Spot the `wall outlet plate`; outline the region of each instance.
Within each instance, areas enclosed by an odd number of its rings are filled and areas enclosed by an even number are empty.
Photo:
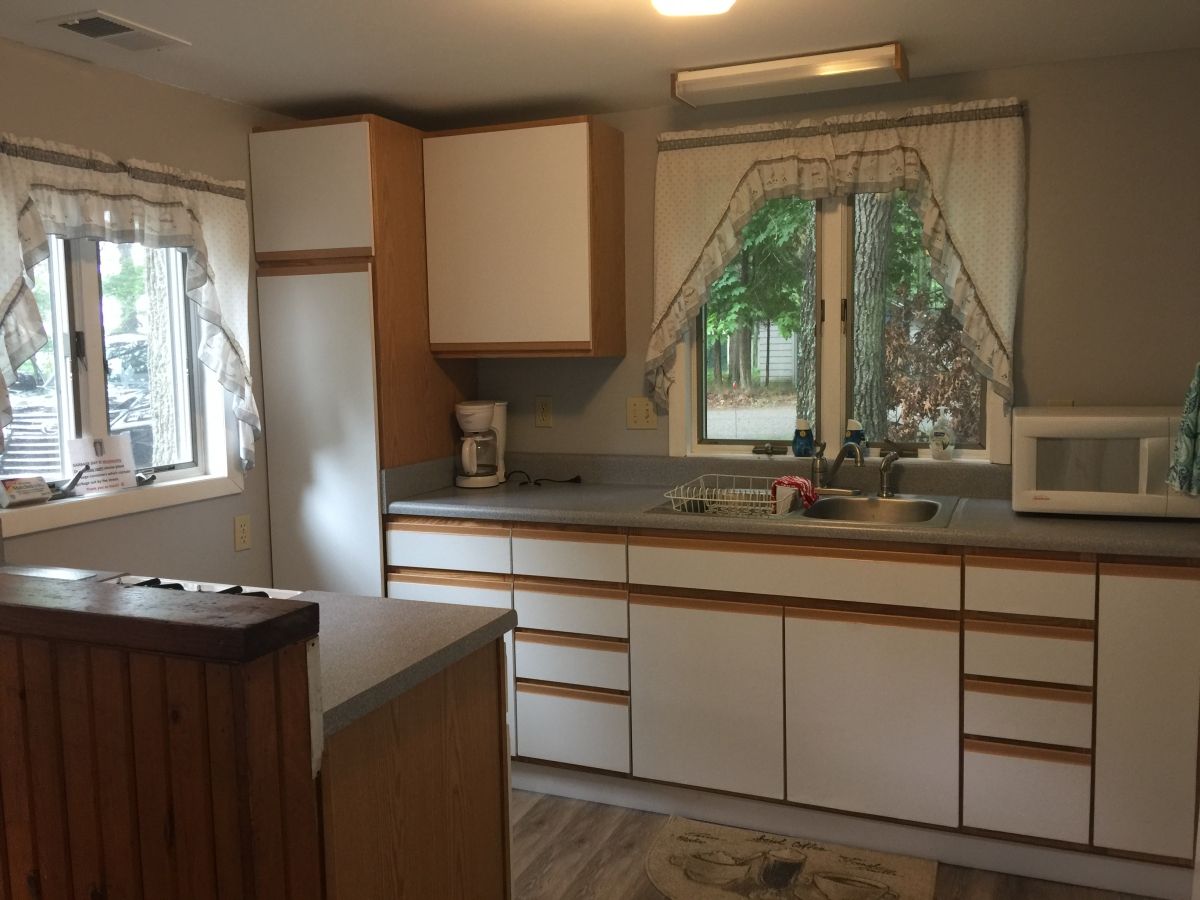
[[[646,397],[627,397],[627,414],[626,425],[627,429],[656,429],[658,425],[658,417],[652,401]]]
[[[251,549],[251,535],[250,516],[246,514],[235,516],[234,523],[234,548],[235,552],[247,550]]]
[[[548,396],[535,396],[534,417],[534,426],[548,428],[553,427],[553,408],[552,397]]]

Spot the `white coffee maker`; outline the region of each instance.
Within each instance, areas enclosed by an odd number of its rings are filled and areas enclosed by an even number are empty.
[[[474,488],[484,488],[497,486],[505,481],[504,457],[507,413],[507,401],[466,401],[455,404],[455,412],[458,423],[463,432],[456,483],[457,487]]]

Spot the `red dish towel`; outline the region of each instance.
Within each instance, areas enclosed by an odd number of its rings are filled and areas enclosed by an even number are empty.
[[[772,485],[772,499],[774,499],[777,486],[786,486],[795,488],[802,504],[805,509],[809,508],[817,501],[818,496],[810,480],[801,476],[788,475],[776,479]]]

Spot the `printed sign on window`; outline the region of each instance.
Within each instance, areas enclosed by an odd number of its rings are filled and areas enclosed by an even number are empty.
[[[67,441],[69,459],[73,472],[78,472],[85,465],[91,465],[91,470],[85,473],[77,486],[77,493],[92,494],[134,487],[136,483],[135,478],[131,438],[127,433],[100,438],[86,437]]]

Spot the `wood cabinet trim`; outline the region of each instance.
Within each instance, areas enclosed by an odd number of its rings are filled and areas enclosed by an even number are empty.
[[[1082,627],[1023,623],[1008,621],[984,620],[967,618],[964,623],[964,627],[967,632],[985,633],[1037,638],[1080,641],[1092,643],[1095,639],[1095,632],[1091,629]]]
[[[1065,688],[987,680],[982,680],[976,677],[966,676],[963,681],[964,692],[992,694],[1017,698],[1043,700],[1090,705],[1093,701],[1093,692],[1091,688],[1072,690]]]
[[[361,246],[359,247],[321,248],[286,251],[266,251],[256,252],[255,258],[258,263],[302,263],[309,260],[326,260],[370,258],[374,256],[373,247]]]
[[[1043,573],[1070,574],[1094,577],[1097,563],[1056,559],[977,555],[968,553],[965,557],[966,568],[1010,570]]]
[[[256,277],[303,276],[311,276],[333,274],[348,274],[370,271],[370,260],[345,260],[347,261],[316,265],[287,265],[259,266],[256,271]]]
[[[429,132],[424,135],[425,139],[450,137],[459,135],[555,126],[571,124],[592,123],[592,116],[584,115],[577,115],[524,122],[508,123]]]
[[[624,602],[628,600],[629,593],[627,588],[609,587],[607,582],[594,585],[585,582],[557,581],[546,579],[536,579],[525,576],[517,576],[512,580],[515,589],[536,593],[576,596],[590,599],[609,600]]]
[[[645,597],[665,597],[719,602],[731,604],[757,604],[771,606],[781,606],[787,609],[804,609],[839,611],[850,613],[900,616],[909,615],[926,618],[948,619],[958,623],[962,617],[960,611],[932,607],[904,606],[853,600],[832,600],[751,593],[735,593],[728,591],[716,591],[660,585],[631,584],[629,588],[631,597],[635,594]]]
[[[819,547],[758,541],[738,541],[721,538],[714,539],[636,534],[631,534],[628,539],[630,548],[638,547],[689,550],[707,552],[732,552],[842,559],[882,562],[892,562],[957,567],[961,565],[960,555],[886,550],[871,550],[842,547]]]
[[[520,643],[540,644],[565,647],[576,649],[628,654],[628,640],[619,638],[585,637],[557,632],[518,628],[515,632],[515,640]]]
[[[782,618],[783,604],[767,604],[754,602],[701,599],[693,597],[631,593],[628,601],[634,605],[641,605],[731,613],[743,613],[756,615],[777,616]]]
[[[789,606],[784,609],[785,618],[843,622],[894,627],[903,627],[953,632],[958,632],[961,626],[958,618],[947,618],[925,617],[914,615],[892,615],[888,614]]]
[[[409,583],[466,588],[471,587],[492,590],[511,590],[512,586],[511,576],[489,573],[462,572],[439,570],[419,570],[389,567],[386,578],[389,583]]]
[[[593,342],[585,341],[511,342],[479,343],[430,343],[430,351],[434,356],[457,357],[554,356],[568,356],[587,355],[593,348]]]
[[[511,530],[509,526],[495,523],[472,520],[440,519],[406,519],[404,520],[388,520],[385,526],[386,531],[450,534],[462,536],[488,536],[510,538]]]
[[[535,527],[515,525],[512,528],[512,537],[534,540],[559,541],[570,541],[582,543],[614,544],[625,545],[627,536],[622,532],[609,530],[593,530],[586,527],[560,526],[556,527],[540,526]]]
[[[628,707],[630,698],[627,694],[603,691],[594,689],[543,682],[533,682],[520,679],[516,679],[516,692],[521,693],[538,694],[588,702],[595,702]]]
[[[1099,575],[1106,577],[1126,577],[1149,578],[1194,581],[1200,581],[1200,567],[1187,567],[1172,565],[1155,565],[1136,563],[1123,563],[1101,562],[1099,566]]]
[[[1092,760],[1090,751],[1049,747],[1017,742],[1003,742],[975,737],[963,737],[963,751],[967,752],[1047,762],[1086,766],[1091,766]]]
[[[352,115],[311,120],[299,121],[270,125],[261,125],[252,127],[252,133],[260,133],[316,127],[364,122],[371,123],[376,116],[369,114]]]

